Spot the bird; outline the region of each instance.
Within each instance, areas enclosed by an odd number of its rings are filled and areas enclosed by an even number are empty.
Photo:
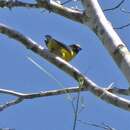
[[[49,51],[57,56],[58,56],[68,62],[72,60],[79,52],[81,49],[82,51],[82,49],[79,44],[75,44],[67,45],[55,39],[51,36],[49,35],[45,35],[45,43]]]

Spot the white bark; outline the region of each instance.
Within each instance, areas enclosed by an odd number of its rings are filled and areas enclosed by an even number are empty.
[[[105,16],[97,0],[82,0],[82,3],[85,9],[85,11],[84,15],[86,15],[86,17],[84,16],[83,24],[84,24],[90,27],[96,34],[100,39],[102,44],[104,45],[109,52],[113,59],[116,63],[120,69],[121,70],[128,81],[130,84],[130,54],[126,46],[122,41],[118,35],[115,31],[110,23]]]

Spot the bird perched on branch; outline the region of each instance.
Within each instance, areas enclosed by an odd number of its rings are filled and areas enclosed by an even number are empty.
[[[58,56],[67,61],[71,61],[78,53],[81,49],[80,45],[79,44],[75,44],[69,45],[68,46],[61,42],[60,42],[53,38],[49,35],[45,35],[45,39],[46,37],[45,42],[47,47],[49,51],[53,53]]]

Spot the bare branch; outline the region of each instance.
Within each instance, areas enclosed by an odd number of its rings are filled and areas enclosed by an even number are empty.
[[[129,96],[130,94],[130,89],[123,89],[115,87],[110,87],[112,88],[106,88],[106,90],[114,94],[122,95]]]
[[[74,117],[73,130],[77,129],[76,128],[77,121],[78,115],[79,105],[80,93],[80,88],[77,94],[76,109],[75,107]]]
[[[97,35],[113,57],[113,58],[119,67],[120,69],[124,74],[128,81],[129,83],[130,81],[130,67],[129,62],[130,54],[127,48],[123,42],[121,40],[117,34],[113,29],[112,25],[108,22],[103,13],[97,1],[98,0],[87,0],[84,2],[85,0],[82,0],[83,4],[84,6],[85,4],[85,9],[84,13],[78,10],[74,10],[63,6],[53,1],[52,0],[49,4],[47,1],[43,1],[35,4],[26,3],[18,1],[13,1],[11,4],[11,6],[16,7],[23,7],[40,8],[44,8],[48,10],[63,16],[70,19],[88,26],[94,31]],[[9,1],[0,1],[0,7],[10,7],[8,3],[7,2]],[[121,3],[117,5],[119,6],[125,1],[121,1]],[[88,4],[90,5],[88,9],[87,7],[87,3]]]
[[[18,41],[29,49],[30,49],[34,52],[47,60],[51,63],[58,67],[59,68],[64,71],[72,77],[79,82],[80,82],[82,78],[82,81],[84,81],[82,87],[89,91],[101,99],[107,102],[125,110],[130,111],[130,101],[123,98],[117,96],[109,92],[105,89],[101,87],[100,87],[92,81],[87,77],[83,75],[80,71],[73,66],[71,65],[67,62],[48,51],[49,50],[44,49],[44,47],[40,46],[34,41],[30,38],[26,37],[22,34],[2,24],[0,24],[0,33],[1,33],[10,37]],[[33,96],[32,98],[32,94],[22,96],[22,98],[25,97],[23,98],[29,99],[33,98],[43,96],[43,93],[33,94]],[[12,92],[8,93],[11,94]],[[15,95],[17,95],[16,92]]]
[[[80,90],[79,89],[79,87],[68,87],[70,88],[59,89],[47,91],[41,91],[37,93],[33,93],[27,94],[15,91],[4,89],[0,89],[0,93],[6,94],[14,96],[19,97],[26,99],[30,99],[43,97],[50,96],[60,95],[68,93],[76,93]],[[85,88],[81,88],[83,89],[80,89],[82,91],[87,91],[87,89]]]
[[[30,38],[28,37],[26,37],[22,34],[2,24],[0,24],[0,33],[1,33],[8,36],[9,37],[14,39],[18,41],[23,44],[26,48],[31,50],[47,60],[58,67],[59,68],[66,72],[70,75],[75,79],[78,81],[80,77],[84,77],[80,72],[79,70],[75,68],[67,62],[53,54],[46,49],[44,49],[44,47],[39,45],[34,41]]]
[[[83,15],[81,11],[76,10],[65,7],[63,5],[59,4],[54,1],[50,1],[50,2],[49,4],[46,0],[38,3],[32,4],[34,3],[29,3],[23,2],[16,0],[12,1],[14,0],[11,0],[7,1],[0,1],[0,7],[5,8],[5,7],[9,8],[13,9],[11,8],[17,7],[32,8],[44,8],[48,10],[50,11],[48,12],[52,12],[63,16],[70,19],[75,21],[78,22],[82,23],[82,19]]]
[[[14,91],[10,90],[2,89],[0,89],[0,93],[6,94],[8,95],[12,95],[17,97],[19,97],[14,100],[8,102],[2,105],[0,105],[0,111],[2,111],[7,108],[11,106],[15,105],[22,102],[23,100],[27,99],[31,99],[43,97],[50,96],[59,95],[69,93],[74,93],[79,92],[79,88],[80,87],[69,87],[71,88],[57,89],[58,90],[43,91],[36,93],[32,93],[28,94],[30,93],[27,94]],[[80,90],[85,91],[87,91],[87,89],[83,88],[80,89]]]
[[[0,89],[0,93],[6,94],[18,97],[23,97],[24,95],[25,94],[14,91],[5,89]]]
[[[129,51],[127,47],[120,38],[113,28],[111,24],[106,18],[98,2],[98,0],[82,0],[82,3],[85,9],[84,15],[88,15],[87,16],[88,19],[89,16],[89,21],[86,19],[84,19],[84,24],[85,24],[90,27],[100,39],[103,42],[101,42],[106,48],[109,52],[113,59],[116,63],[120,69],[122,71],[128,82],[129,84],[130,82],[130,55]]]
[[[60,89],[47,91],[43,91],[36,93],[29,93],[31,94],[17,92],[15,91],[4,89],[0,89],[0,93],[10,95],[18,97],[14,100],[8,102],[2,105],[0,105],[0,111],[2,111],[7,108],[9,107],[17,104],[20,103],[26,99],[31,99],[43,97],[49,96],[53,96],[58,95],[70,93],[76,93],[80,91],[87,91],[87,88],[83,87],[85,88],[74,87],[70,87],[68,88]],[[107,89],[106,87],[106,90],[112,93],[124,95],[130,95],[130,90],[120,89],[119,89],[115,87],[113,88],[111,88]],[[76,113],[75,111],[74,104],[72,104],[74,109],[74,114]]]
[[[0,105],[0,111],[2,111],[7,108],[11,106],[13,106],[23,101],[25,99],[21,98],[16,98],[16,99],[8,102],[2,105]]]
[[[79,87],[69,87],[71,88],[57,89],[58,90],[43,91],[36,93],[32,93],[28,94],[30,93],[27,94],[14,91],[5,89],[0,89],[0,93],[1,93],[5,94],[10,95],[18,97],[14,100],[8,102],[2,105],[0,105],[0,111],[2,111],[7,108],[9,107],[17,104],[20,103],[26,99],[31,99],[43,97],[50,96],[59,95],[69,93],[75,93],[79,91]],[[84,88],[80,89],[83,91],[88,91]]]

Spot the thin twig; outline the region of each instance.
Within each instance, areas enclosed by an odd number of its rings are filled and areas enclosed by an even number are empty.
[[[72,108],[75,115],[75,110],[76,112],[75,108],[75,104],[74,103],[75,97],[73,97],[71,101]]]
[[[116,129],[111,127],[108,125],[104,123],[100,124],[101,125],[98,124],[87,122],[80,120],[76,120],[85,125],[93,126],[99,128],[101,128],[105,130],[116,130]]]
[[[79,112],[78,113],[79,108],[79,104],[80,94],[80,90],[83,86],[84,82],[84,79],[83,78],[79,78],[79,90],[77,94],[77,98],[75,111],[74,115],[75,113],[74,117],[73,130],[77,129],[76,128],[77,120]]]
[[[64,2],[60,4],[63,5],[64,5],[74,0],[67,0]]]
[[[122,0],[119,4],[112,8],[105,9],[103,10],[104,12],[108,11],[112,11],[120,7],[125,1],[126,0]]]
[[[76,109],[75,110],[74,117],[73,130],[77,129],[76,128],[76,124],[78,115],[79,104],[80,94],[80,89],[77,94]]]
[[[123,29],[129,26],[130,26],[130,23],[127,24],[119,27],[114,27],[114,29],[119,29],[117,30],[122,29]]]
[[[85,105],[83,101],[81,102],[81,98],[83,100],[83,97],[80,97],[80,101],[81,107],[78,112],[79,115],[85,108]]]

